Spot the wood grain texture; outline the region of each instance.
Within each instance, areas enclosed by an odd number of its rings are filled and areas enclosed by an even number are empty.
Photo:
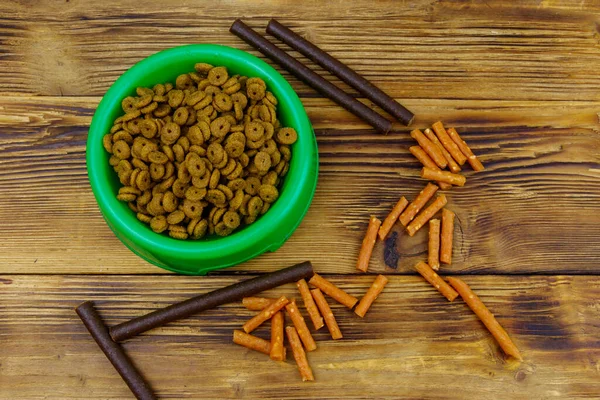
[[[316,379],[313,384],[302,383],[290,355],[286,363],[276,363],[264,355],[235,345],[230,341],[233,332],[255,313],[238,304],[230,304],[149,332],[124,343],[124,347],[161,398],[338,399],[342,392],[347,399],[395,398],[484,399],[509,397],[514,399],[595,398],[600,390],[600,328],[597,317],[600,306],[600,279],[596,277],[524,277],[482,276],[465,278],[507,330],[523,353],[525,361],[521,364],[506,358],[483,326],[460,299],[450,304],[421,278],[394,276],[363,319],[329,299],[345,339],[333,342],[324,328],[314,334],[319,349],[308,354]],[[0,399],[105,399],[130,398],[128,390],[91,338],[72,309],[83,300],[93,300],[107,324],[111,325],[200,293],[236,282],[236,278],[224,277],[195,278],[191,277],[37,276],[13,275],[0,278]],[[372,282],[373,277],[328,276],[332,281],[352,294],[361,296]],[[265,293],[272,296],[299,296],[295,286],[290,284]],[[268,339],[269,327],[266,323],[255,334]]]
[[[25,2],[8,0],[1,7],[0,87],[7,91],[51,95],[101,95],[118,76],[140,59],[166,48],[189,43],[218,43],[256,52],[227,31],[235,17],[241,17],[263,33],[269,18],[274,16],[348,64],[396,97],[409,98],[513,99],[598,100],[600,83],[595,67],[600,61],[598,3],[591,1],[526,0],[517,4],[496,0],[462,2],[458,0],[422,0],[390,4],[363,0],[323,7],[321,2],[272,1],[204,2],[166,4],[159,0],[146,1],[142,8],[137,1],[112,0],[91,5],[81,0],[36,2],[36,8]],[[290,79],[300,94],[315,95],[313,91],[294,79]]]
[[[421,100],[410,106],[422,117],[414,126],[425,126],[433,121],[436,110],[444,108],[446,115],[445,121],[453,121],[488,168],[482,173],[474,174],[466,168],[467,186],[448,191],[449,208],[457,213],[454,264],[446,269],[452,273],[592,273],[600,260],[596,240],[600,233],[600,145],[596,112],[600,102],[574,105],[561,118],[537,117],[551,114],[547,107],[568,107],[544,101],[522,105],[514,102],[487,101],[485,116],[473,117],[483,106],[472,101],[446,102]],[[4,194],[0,198],[0,215],[5,227],[0,233],[0,272],[12,273],[157,273],[161,271],[136,257],[116,239],[101,217],[90,189],[85,168],[85,142],[91,117],[99,99],[95,97],[47,97],[13,96],[0,98],[0,179]],[[426,183],[419,176],[419,164],[407,150],[413,143],[406,128],[384,137],[376,134],[341,110],[332,112],[323,99],[303,99],[316,129],[319,146],[321,170],[316,196],[305,220],[279,252],[264,255],[237,268],[246,272],[267,271],[310,258],[322,271],[332,273],[354,273],[357,254],[370,213],[383,219],[401,195],[411,200]],[[370,272],[411,273],[413,265],[426,257],[426,234],[424,230],[412,238],[402,233],[399,247],[401,259],[397,272],[384,266],[382,242],[377,244],[372,259]]]
[[[307,109],[319,142],[320,174],[315,200],[301,226],[280,250],[206,278],[174,276],[141,260],[119,242],[102,219],[90,190],[84,165],[87,131],[100,97],[123,72],[144,57],[170,47],[193,43],[218,43],[260,54],[227,31],[238,16],[261,33],[273,16],[357,70],[416,114],[413,127],[424,128],[439,120],[458,129],[487,167],[477,175],[466,168],[467,186],[448,192],[449,208],[457,213],[453,266],[442,268],[442,274],[461,274],[509,332],[526,359],[521,365],[506,359],[489,334],[461,300],[449,303],[412,271],[413,264],[426,258],[426,231],[399,237],[400,264],[396,270],[384,266],[381,242],[375,248],[369,272],[390,274],[390,282],[364,319],[330,301],[345,339],[331,342],[325,329],[315,333],[319,348],[308,354],[317,382],[302,383],[291,357],[283,364],[231,343],[231,333],[254,314],[234,303],[155,330],[123,344],[161,398],[366,399],[562,399],[597,398],[600,391],[600,288],[598,243],[600,219],[600,2],[587,0],[527,0],[519,2],[496,0],[446,0],[322,2],[313,0],[175,2],[114,0],[93,3],[83,0],[0,1],[0,308],[0,399],[124,399],[132,396],[85,330],[72,308],[85,300],[94,300],[110,325],[239,280],[238,274],[262,273],[310,259],[317,270],[354,295],[362,296],[375,276],[356,276],[354,265],[370,213],[383,219],[402,194],[411,200],[426,183],[418,177],[420,164],[407,151],[412,144],[407,128],[396,122],[390,136],[376,135],[372,128],[275,66],[288,79]],[[351,94],[354,90],[310,62],[309,66]],[[298,296],[292,284],[264,294]],[[268,338],[268,324],[256,333]]]

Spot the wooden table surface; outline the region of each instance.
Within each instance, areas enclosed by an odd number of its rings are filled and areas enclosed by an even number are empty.
[[[385,267],[381,242],[376,245],[369,272],[388,274],[391,282],[363,320],[337,304],[332,307],[346,338],[333,343],[323,329],[316,334],[319,348],[308,355],[317,381],[301,383],[293,360],[281,364],[231,343],[231,333],[253,314],[237,304],[229,304],[129,340],[123,346],[161,398],[336,399],[408,398],[537,399],[600,398],[600,31],[600,2],[587,0],[474,1],[239,1],[5,1],[0,2],[0,379],[0,399],[123,399],[133,397],[72,310],[83,300],[94,300],[109,326],[200,293],[308,259],[320,273],[359,297],[371,283],[374,275],[356,275],[355,261],[370,213],[383,218],[401,194],[411,198],[424,186],[417,161],[411,156],[409,129],[396,122],[393,132],[385,137],[283,71],[301,98],[313,123],[319,145],[321,168],[315,200],[300,227],[280,250],[205,278],[172,275],[139,259],[119,242],[102,219],[90,189],[85,168],[85,144],[92,115],[102,95],[122,72],[144,57],[169,47],[192,43],[217,43],[259,54],[227,31],[237,16],[262,33],[269,19],[274,16],[360,72],[416,113],[414,127],[424,128],[439,119],[459,130],[488,168],[481,173],[466,172],[468,185],[446,193],[457,216],[454,263],[442,272],[463,276],[510,333],[526,358],[522,364],[508,359],[461,300],[449,303],[413,272],[413,265],[426,257],[425,232],[401,238],[398,270]],[[272,294],[296,294],[292,284],[273,290]],[[351,90],[337,79],[309,64],[346,90]]]

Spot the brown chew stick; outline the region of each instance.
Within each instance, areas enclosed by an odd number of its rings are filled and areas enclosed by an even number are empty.
[[[446,149],[449,152],[459,165],[463,165],[466,161],[466,158],[457,145],[451,138],[446,131],[441,121],[439,121],[431,125],[436,135],[442,144]]]
[[[341,339],[343,336],[335,318],[325,298],[320,289],[312,289],[311,293],[319,309],[325,320],[328,329],[331,335],[333,340]]]
[[[355,115],[361,118],[382,133],[387,134],[390,130],[392,126],[391,122],[376,112],[319,75],[307,67],[266,39],[238,19],[230,26],[230,31],[274,61],[276,62],[298,78],[321,93],[334,101]]]
[[[270,354],[271,344],[270,342],[266,340],[244,332],[240,330],[234,330],[233,337],[233,342],[244,347],[269,355]]]
[[[462,175],[453,173],[446,171],[437,170],[425,167],[423,167],[421,173],[421,177],[424,179],[439,181],[445,182],[450,184],[463,187],[466,182],[466,177]]]
[[[317,346],[306,324],[304,319],[299,310],[294,300],[286,305],[286,310],[296,329],[298,334],[304,345],[307,351],[311,351],[316,350]]]
[[[453,235],[454,229],[454,225],[455,213],[445,208],[442,211],[441,236],[440,259],[441,262],[447,264],[451,264],[452,258]]]
[[[149,330],[166,324],[173,321],[188,317],[199,312],[214,308],[220,305],[238,301],[245,297],[253,295],[278,286],[305,278],[310,278],[314,273],[311,263],[307,261],[302,263],[277,271],[231,285],[172,305],[114,326],[110,330],[111,337],[118,342],[132,337]]]
[[[273,298],[255,297],[244,297],[241,304],[249,310],[254,311],[258,311],[262,310],[277,300]]]
[[[448,281],[456,290],[471,309],[483,323],[493,336],[506,354],[515,358],[521,361],[523,360],[519,350],[510,338],[508,334],[498,322],[494,316],[474,292],[470,288],[465,282],[457,278],[449,277]]]
[[[271,19],[267,26],[266,31],[321,66],[328,71],[335,75],[393,116],[404,124],[409,126],[414,116],[412,113],[396,101],[352,69],[304,38],[297,34],[274,19]]]
[[[287,305],[289,301],[285,296],[281,296],[278,300],[259,312],[259,313],[249,320],[243,325],[243,328],[246,333],[250,333],[254,330],[264,322],[271,318],[277,312]]]
[[[340,303],[352,309],[357,302],[359,302],[357,298],[347,293],[319,275],[315,273],[309,281],[310,284],[318,288],[323,292],[331,297]]]
[[[410,132],[411,137],[415,139],[419,144],[421,148],[425,151],[436,164],[439,168],[443,169],[447,167],[447,162],[442,153],[418,128]]]
[[[418,195],[413,201],[404,211],[400,216],[399,219],[403,226],[407,226],[413,219],[418,213],[434,195],[438,189],[436,185],[429,183],[426,186]]]
[[[289,325],[286,329],[286,334],[292,350],[294,358],[298,366],[299,371],[303,381],[313,381],[314,377],[301,342],[297,332],[295,328]]]
[[[281,310],[272,317],[271,322],[271,329],[270,358],[276,361],[284,361],[286,357],[285,358],[284,335],[284,314]]]
[[[438,147],[444,156],[444,157],[448,163],[448,167],[452,173],[457,173],[461,171],[460,166],[456,162],[452,156],[444,147],[435,134],[431,129],[427,128],[423,132],[428,139]]]
[[[384,240],[396,222],[400,215],[404,210],[408,204],[408,200],[403,196],[396,204],[383,222],[380,227],[378,233],[380,240]]]
[[[424,225],[441,209],[447,204],[447,200],[444,194],[439,196],[424,210],[407,226],[407,231],[411,237]]]
[[[358,257],[356,266],[359,271],[365,272],[367,271],[374,246],[376,241],[377,235],[378,230],[381,225],[381,221],[375,217],[371,215],[369,222],[366,233],[361,246]]]
[[[388,283],[388,279],[382,275],[378,275],[371,286],[363,297],[360,301],[355,310],[355,313],[362,318],[366,313],[369,309],[371,305],[382,291],[387,283]]]
[[[156,397],[147,383],[140,374],[119,344],[115,343],[111,338],[107,328],[99,315],[95,309],[92,302],[88,301],[78,306],[75,310],[78,315],[93,338],[125,382],[137,399],[150,400],[156,399]]]
[[[305,307],[314,326],[316,331],[324,326],[323,318],[322,318],[311,294],[308,285],[304,279],[297,281],[297,286],[303,300]]]
[[[423,165],[423,166],[439,170],[439,167],[435,163],[420,146],[410,146],[409,150]],[[450,189],[453,185],[443,182],[437,182],[440,189],[446,190]]]
[[[441,278],[436,272],[432,270],[430,266],[425,263],[421,261],[414,268],[433,286],[444,296],[451,302],[458,296],[458,293]]]
[[[448,133],[451,139],[454,141],[461,151],[467,158],[467,160],[475,172],[476,171],[480,171],[484,170],[484,166],[480,161],[474,154],[464,140],[460,136],[457,131],[453,128],[449,128]]]
[[[428,249],[428,263],[431,268],[436,271],[439,269],[440,265],[439,257],[440,255],[440,219],[431,219],[429,222]]]

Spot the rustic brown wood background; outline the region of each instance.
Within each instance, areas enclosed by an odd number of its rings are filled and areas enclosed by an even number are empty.
[[[298,230],[280,250],[208,277],[185,277],[168,274],[136,257],[117,240],[101,218],[88,184],[84,160],[87,129],[100,98],[119,75],[140,59],[169,47],[192,43],[221,43],[259,54],[227,31],[236,16],[262,32],[269,18],[276,17],[356,69],[418,114],[413,126],[422,128],[439,119],[462,132],[488,168],[482,174],[468,174],[468,186],[448,192],[450,206],[457,214],[455,262],[446,272],[463,275],[508,330],[526,358],[521,364],[507,360],[482,326],[461,301],[449,304],[411,270],[416,261],[425,258],[425,232],[400,238],[401,261],[397,270],[384,267],[381,243],[375,249],[370,272],[391,274],[390,284],[363,321],[339,305],[333,307],[346,338],[332,343],[324,331],[316,333],[319,349],[309,355],[317,381],[302,384],[292,360],[279,364],[230,343],[232,331],[252,314],[235,303],[129,340],[124,346],[161,398],[334,399],[408,398],[539,399],[600,398],[600,5],[596,0],[461,1],[236,1],[0,1],[0,393],[1,399],[120,399],[132,396],[78,320],[72,308],[84,300],[94,300],[110,325],[191,296],[240,280],[239,274],[262,273],[310,258],[317,270],[359,297],[374,277],[356,275],[354,265],[369,213],[383,217],[401,194],[411,199],[425,183],[418,176],[418,164],[409,153],[409,129],[398,124],[390,136],[380,136],[364,123],[282,71],[302,98],[315,128],[322,160],[315,202]],[[292,284],[275,292],[294,295]],[[344,83],[317,69],[345,89]]]

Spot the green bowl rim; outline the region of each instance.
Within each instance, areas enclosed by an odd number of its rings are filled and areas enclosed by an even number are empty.
[[[310,207],[316,190],[319,164],[316,138],[307,114],[298,96],[288,82],[272,67],[262,60],[244,51],[226,46],[211,44],[193,44],[166,49],[141,60],[120,76],[111,86],[102,99],[92,119],[88,135],[86,150],[86,162],[91,188],[103,216],[117,237],[134,253],[154,265],[177,273],[197,275],[213,270],[229,267],[251,259],[267,251],[273,251],[280,247],[298,227]],[[197,52],[201,63],[203,53],[222,56],[240,62],[251,64],[265,77],[268,84],[278,88],[278,101],[287,103],[291,110],[289,119],[303,138],[295,144],[294,155],[314,153],[313,166],[309,157],[292,156],[289,172],[285,177],[287,183],[279,198],[273,205],[269,211],[252,224],[229,236],[212,240],[184,241],[174,239],[162,234],[155,233],[137,219],[130,209],[124,214],[115,195],[102,180],[108,178],[104,168],[93,168],[100,163],[105,163],[107,156],[100,140],[104,134],[102,116],[111,112],[112,107],[130,93],[123,84],[133,75],[136,82],[156,65],[177,56],[182,52]],[[174,267],[149,258],[142,254],[123,240],[117,231],[137,246],[146,249],[175,252],[186,258],[200,259],[207,255],[212,258],[217,254],[222,254],[233,246],[258,247],[251,255],[230,262],[200,268],[195,271]],[[297,220],[283,237],[268,237],[283,226],[281,214],[295,213]],[[303,208],[291,202],[294,198],[302,199],[301,193],[307,189],[310,194]],[[312,166],[314,174],[302,172],[310,170]]]

